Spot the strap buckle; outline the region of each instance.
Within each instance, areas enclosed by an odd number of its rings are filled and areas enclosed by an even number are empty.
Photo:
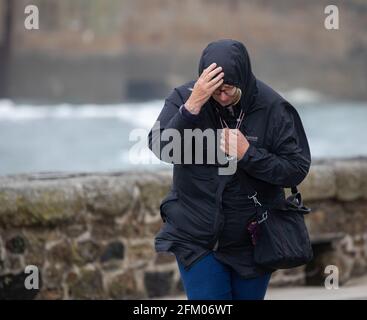
[[[253,200],[255,204],[255,206],[257,205],[261,206],[261,204],[258,200],[256,196],[257,194],[256,190],[254,194],[255,195],[249,196],[248,197],[249,199],[253,199]]]
[[[262,214],[262,218],[256,222],[258,222],[258,224],[260,224],[266,220],[267,220],[268,216],[268,212],[266,211]]]

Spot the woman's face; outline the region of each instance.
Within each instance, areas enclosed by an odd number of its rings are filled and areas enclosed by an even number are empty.
[[[222,106],[226,106],[230,104],[234,101],[236,94],[236,87],[232,85],[224,84],[221,86],[216,90],[214,92],[212,96],[214,100],[215,100]]]

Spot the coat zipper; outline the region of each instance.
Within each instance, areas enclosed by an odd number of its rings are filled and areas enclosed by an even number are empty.
[[[212,250],[214,251],[218,251],[217,250],[219,244],[219,240],[218,238]]]

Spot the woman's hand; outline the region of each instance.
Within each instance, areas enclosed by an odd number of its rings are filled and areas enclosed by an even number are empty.
[[[234,129],[224,128],[221,135],[221,140],[220,147],[222,151],[231,156],[232,156],[236,157],[239,161],[244,156],[247,151],[249,147],[249,143],[245,136],[244,136],[240,130],[236,129]]]
[[[214,92],[214,91],[222,85],[223,81],[224,72],[221,73],[222,67],[216,67],[216,63],[212,63],[209,67],[204,70],[198,79],[195,84],[192,92],[188,100],[186,101],[185,106],[190,112],[194,114],[198,114],[205,103],[210,97]]]

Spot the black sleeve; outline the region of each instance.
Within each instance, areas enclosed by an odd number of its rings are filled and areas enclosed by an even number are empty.
[[[239,168],[244,170],[250,175],[256,178],[275,185],[280,185],[284,187],[290,187],[295,186],[302,182],[308,173],[311,163],[310,157],[306,156],[299,144],[299,139],[295,125],[295,120],[290,111],[286,106],[287,102],[285,101],[280,103],[270,115],[268,128],[271,138],[271,151],[264,148],[257,147],[250,143],[250,146],[242,159],[238,161]]]
[[[176,156],[177,161],[182,163],[183,159],[182,157],[185,149],[191,147],[188,140],[184,142],[184,129],[193,129],[197,126],[196,122],[191,121],[180,112],[179,111],[180,106],[185,102],[176,87],[165,100],[163,108],[148,135],[148,143],[149,147],[157,157],[163,161],[170,163],[176,163],[176,161],[172,161],[171,157],[167,156],[164,151],[164,146],[176,148],[175,151],[180,152],[178,159]],[[172,138],[168,139],[167,138],[172,131],[167,129],[175,129],[179,134],[180,140]],[[167,146],[168,144],[172,145]]]

